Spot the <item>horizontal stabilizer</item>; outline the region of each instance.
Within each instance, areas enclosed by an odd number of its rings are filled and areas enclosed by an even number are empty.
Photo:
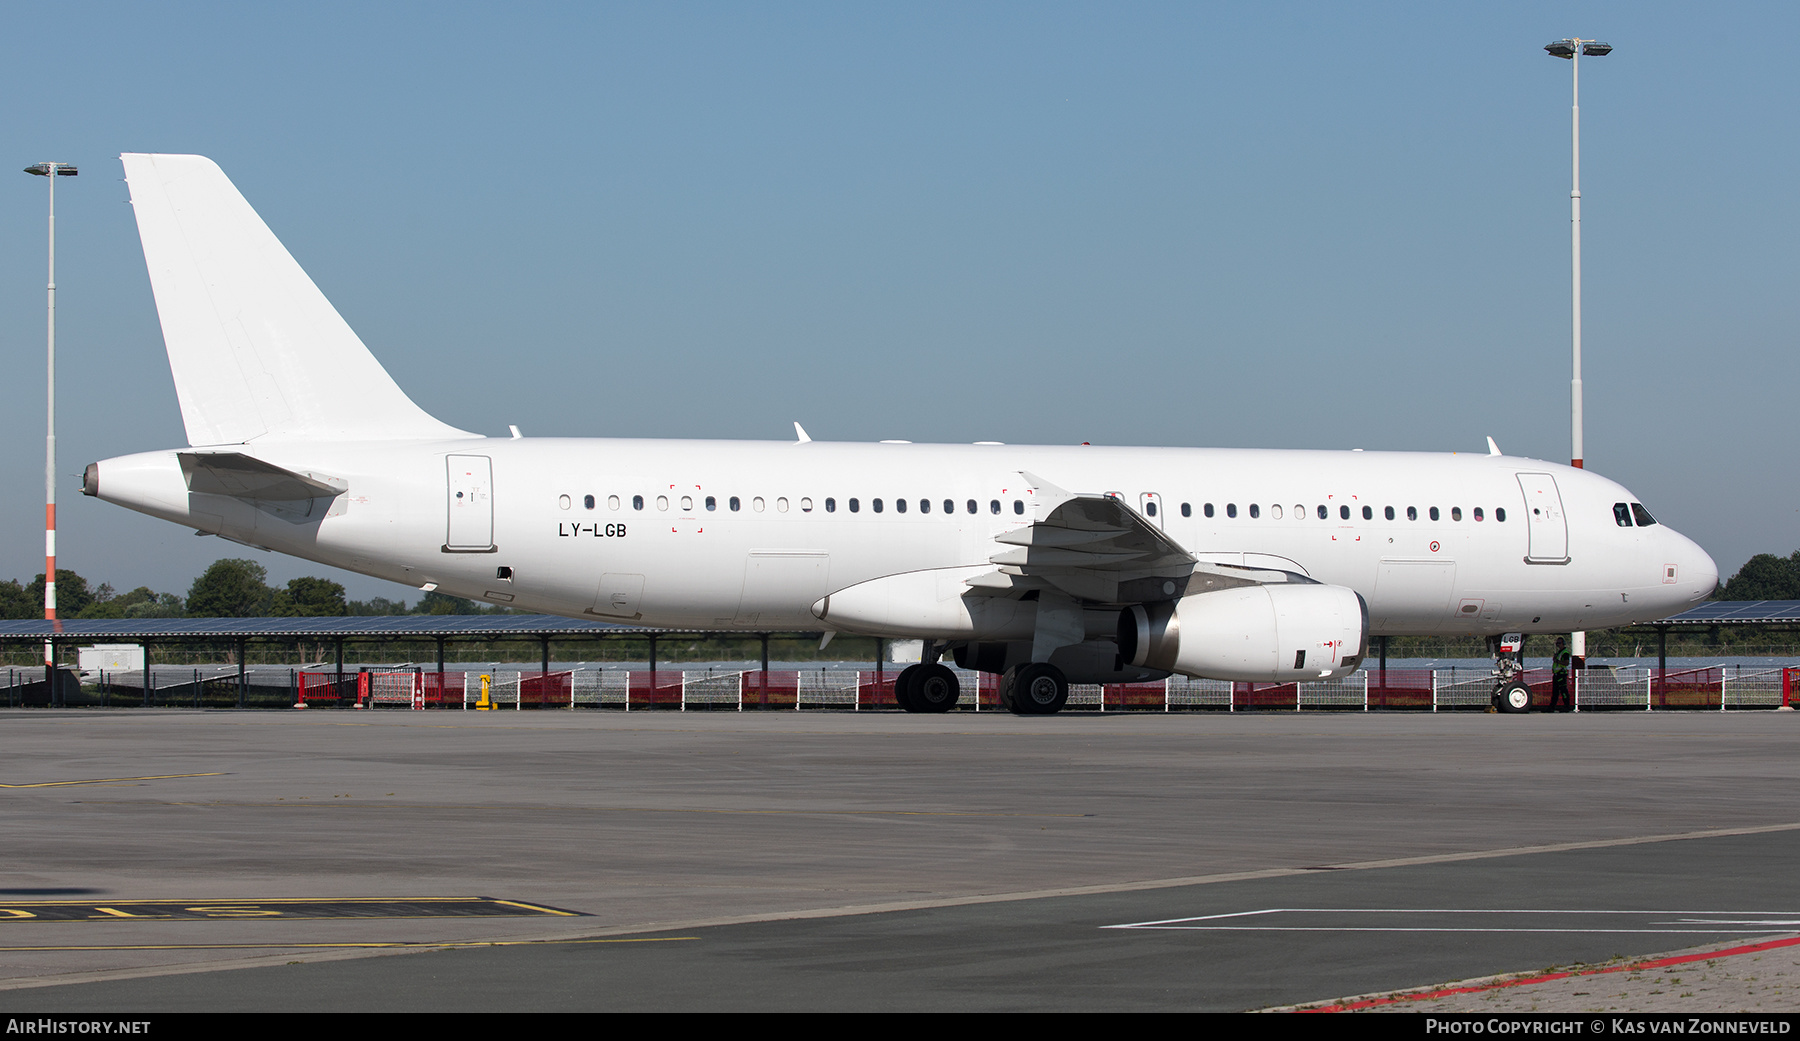
[[[256,502],[294,502],[319,498],[332,498],[348,490],[345,483],[288,470],[240,453],[200,453],[182,452],[177,455],[190,492],[220,495]]]
[[[246,443],[256,439],[368,440],[465,438],[474,436],[432,418],[407,397],[217,165],[203,156],[126,153],[122,159],[189,443],[196,446]]]

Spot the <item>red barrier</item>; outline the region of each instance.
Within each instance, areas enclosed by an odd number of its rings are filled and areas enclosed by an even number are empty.
[[[858,701],[856,706],[860,709],[898,709],[899,705],[894,692],[894,684],[898,673],[885,670],[879,673],[873,672],[859,672]]]
[[[1651,704],[1653,708],[1718,708],[1722,705],[1724,670],[1720,667],[1679,670],[1669,670],[1653,678]]]
[[[1233,682],[1232,704],[1233,710],[1255,710],[1260,709],[1293,710],[1298,708],[1299,693],[1297,684],[1261,684],[1250,682]]]
[[[572,703],[573,672],[566,671],[554,673],[520,674],[520,708],[570,708]]]
[[[1432,669],[1377,669],[1367,671],[1368,685],[1367,705],[1372,709],[1394,709],[1429,710],[1433,705],[1434,691]]]
[[[426,708],[464,708],[468,674],[461,672],[449,672],[443,673],[427,672],[422,674],[422,698]]]
[[[742,679],[742,704],[744,708],[773,709],[794,709],[798,701],[798,673],[790,671],[757,671],[744,672]]]
[[[310,707],[341,707],[353,703],[359,682],[356,674],[346,674],[340,682],[336,673],[320,672],[301,672],[298,677],[297,688],[298,704]]]
[[[1154,682],[1110,684],[1102,684],[1102,703],[1104,711],[1164,711],[1167,706],[1167,689],[1164,681]]]
[[[659,671],[655,673],[634,671],[629,675],[628,704],[630,709],[671,708],[679,709],[682,705],[683,677],[681,671]]]

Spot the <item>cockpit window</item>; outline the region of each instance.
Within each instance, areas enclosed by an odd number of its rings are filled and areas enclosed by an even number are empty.
[[[1655,525],[1656,521],[1641,504],[1634,502],[1629,505],[1638,526],[1643,527]]]
[[[1616,524],[1621,527],[1632,527],[1631,510],[1627,503],[1620,502],[1613,505],[1613,512]]]

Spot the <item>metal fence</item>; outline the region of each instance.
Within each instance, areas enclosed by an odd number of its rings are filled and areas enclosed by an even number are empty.
[[[0,671],[0,706],[17,707],[52,704],[75,707],[482,709],[483,677],[475,673],[364,669],[354,673],[259,668],[240,673],[233,667],[156,669],[101,674],[86,684],[64,669],[53,696],[41,667]],[[486,675],[486,708],[511,711],[530,709],[709,710],[889,710],[897,708],[893,688],[897,673],[887,670],[669,670],[579,669],[566,671],[498,670]],[[1298,684],[1248,683],[1173,676],[1161,681],[1121,684],[1072,684],[1066,708],[1079,711],[1256,711],[1487,710],[1495,682],[1487,669],[1365,669],[1342,679]],[[1570,674],[1574,710],[1769,710],[1791,706],[1800,669],[1720,664],[1709,668],[1590,667]],[[1000,711],[999,676],[953,669],[963,689],[957,711]],[[1532,689],[1534,708],[1548,709],[1553,678],[1547,669],[1531,669],[1518,676]]]

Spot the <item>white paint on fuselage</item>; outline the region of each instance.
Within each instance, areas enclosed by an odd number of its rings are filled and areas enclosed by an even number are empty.
[[[887,574],[983,563],[999,549],[992,537],[1035,519],[1023,470],[1073,493],[1115,493],[1141,510],[1147,492],[1158,496],[1163,530],[1196,554],[1261,553],[1291,559],[1315,580],[1355,588],[1369,602],[1371,634],[1541,632],[1607,627],[1668,616],[1713,592],[1717,567],[1699,547],[1666,526],[1618,527],[1612,504],[1637,500],[1618,484],[1585,470],[1517,457],[1460,454],[1047,446],[726,442],[528,438],[413,442],[260,442],[239,448],[280,467],[343,479],[349,492],[300,524],[233,499],[187,494],[173,451],[124,457],[99,463],[99,497],[147,513],[273,550],[399,582],[536,611],[592,618],[605,576],[642,576],[641,591],[622,613],[601,602],[601,616],[656,626],[754,630],[818,628],[810,607],[823,594]],[[482,455],[492,459],[493,553],[447,553],[446,455]],[[1568,564],[1526,563],[1529,539],[1518,473],[1548,473],[1555,478],[1568,528]]]

